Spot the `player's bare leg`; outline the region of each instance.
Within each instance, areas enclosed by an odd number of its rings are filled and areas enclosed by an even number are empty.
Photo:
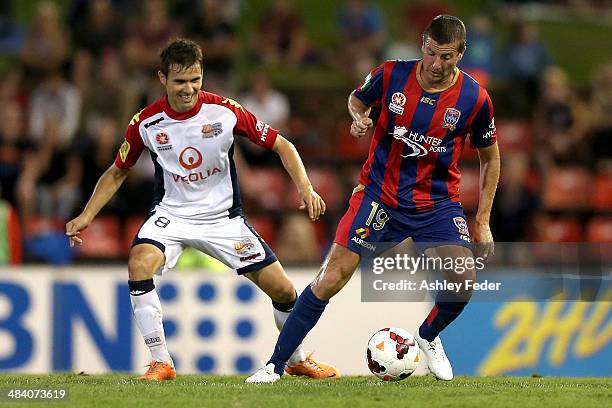
[[[359,263],[360,259],[358,255],[344,247],[334,244],[315,279],[310,285],[305,288],[297,302],[294,312],[289,316],[286,327],[282,330],[276,345],[274,354],[266,366],[260,369],[246,380],[247,383],[268,383],[277,381],[280,377],[289,358],[288,350],[292,350],[300,344],[321,316],[329,299],[341,290],[351,278]]]
[[[130,296],[135,319],[145,343],[150,349],[152,360],[146,373],[139,379],[156,381],[174,379],[177,375],[167,348],[162,322],[162,311],[161,304],[153,283],[153,276],[165,262],[165,258],[163,252],[155,246],[150,244],[140,244],[133,247],[130,252],[128,265]]]
[[[475,269],[467,269],[461,273],[453,270],[444,270],[443,273],[446,280],[455,283],[462,283],[460,291],[454,292],[438,293],[435,304],[427,318],[415,334],[415,338],[421,349],[427,358],[430,371],[440,380],[451,380],[453,376],[452,367],[445,352],[438,334],[458,317],[471,297],[471,290],[466,290],[465,280],[475,281],[476,277]],[[432,257],[463,259],[473,258],[472,252],[467,248],[457,245],[448,245],[426,250],[427,256]]]
[[[279,262],[275,262],[259,270],[245,274],[246,277],[252,281],[270,297],[272,301],[274,318],[277,328],[281,331],[297,299],[297,294],[294,286],[287,276],[283,268]],[[322,362],[319,362],[312,358],[312,354],[307,356],[303,350],[302,343],[295,350],[289,359],[286,371],[292,375],[306,376],[317,379],[324,378],[336,378],[341,376],[335,367]]]

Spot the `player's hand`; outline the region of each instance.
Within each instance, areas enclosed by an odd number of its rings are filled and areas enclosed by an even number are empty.
[[[365,117],[358,120],[353,120],[350,131],[351,135],[357,138],[362,138],[373,125],[373,121],[369,117]]]
[[[91,219],[82,214],[77,217],[66,224],[66,234],[69,238],[71,248],[75,246],[75,244],[82,245],[82,240],[79,236],[81,231],[87,228],[91,222]]]
[[[326,205],[323,199],[311,188],[311,189],[305,191],[300,193],[302,203],[299,208],[302,210],[307,209],[309,217],[312,221],[316,221],[319,217],[325,213],[326,209]]]
[[[492,234],[488,223],[482,223],[476,222],[473,234],[474,250],[474,255],[477,257],[482,257],[485,261],[489,259],[494,253],[494,243]]]

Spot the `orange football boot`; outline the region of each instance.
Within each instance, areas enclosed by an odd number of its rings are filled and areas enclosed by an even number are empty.
[[[155,360],[147,365],[149,367],[146,373],[138,378],[141,380],[153,381],[172,380],[176,378],[176,372],[174,367],[168,363]]]
[[[288,367],[284,370],[287,374],[295,376],[306,376],[315,379],[340,378],[341,376],[340,372],[335,367],[328,364],[316,361],[312,356],[312,352],[305,360],[297,364]]]

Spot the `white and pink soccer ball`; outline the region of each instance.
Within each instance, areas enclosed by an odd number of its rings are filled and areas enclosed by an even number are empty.
[[[375,333],[369,340],[367,350],[367,361],[370,371],[379,378],[385,381],[393,381],[405,379],[415,371],[419,363],[419,348],[413,336],[405,330],[400,328],[384,328]]]

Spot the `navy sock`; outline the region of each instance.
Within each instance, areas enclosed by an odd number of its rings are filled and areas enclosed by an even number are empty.
[[[293,309],[283,327],[279,336],[272,356],[267,364],[272,363],[275,365],[275,372],[282,376],[287,362],[295,350],[302,342],[308,333],[315,325],[321,316],[325,308],[329,301],[317,299],[311,289],[309,284],[299,297]]]
[[[434,340],[439,334],[443,330],[461,314],[468,302],[461,300],[454,295],[448,292],[439,292],[436,298],[435,304],[428,316],[419,328],[419,333],[420,337],[430,342]]]

